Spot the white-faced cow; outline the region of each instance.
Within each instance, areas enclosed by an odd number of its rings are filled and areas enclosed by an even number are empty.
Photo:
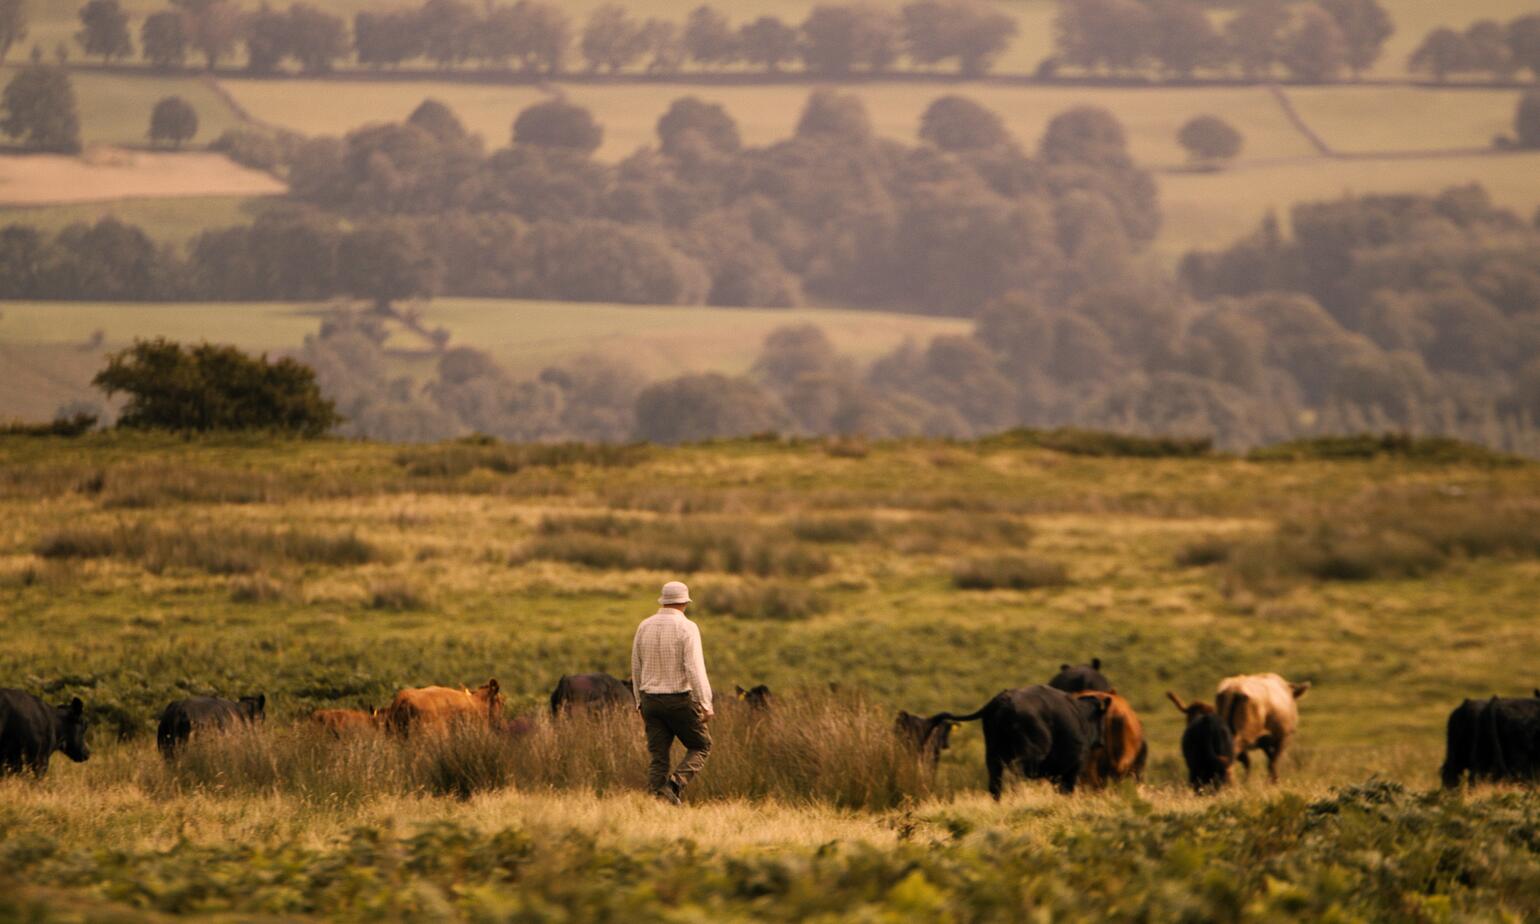
[[[1219,683],[1215,705],[1218,715],[1223,719],[1233,735],[1236,759],[1250,772],[1249,749],[1261,749],[1267,757],[1270,780],[1277,782],[1277,768],[1282,754],[1298,727],[1298,700],[1310,689],[1310,683],[1291,683],[1276,673],[1230,676]]]
[[[26,770],[39,777],[46,773],[52,753],[62,751],[74,762],[84,762],[90,757],[86,741],[86,722],[83,702],[77,697],[64,706],[50,706],[32,694],[17,689],[0,689],[0,775],[16,774]]]

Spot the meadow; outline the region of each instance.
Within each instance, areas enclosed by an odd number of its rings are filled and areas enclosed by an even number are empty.
[[[1445,715],[1462,697],[1526,693],[1540,638],[1532,591],[1540,572],[1540,468],[1457,447],[1329,460],[1313,452],[1138,459],[1085,454],[1143,449],[1089,438],[883,443],[745,441],[673,448],[522,447],[477,441],[420,447],[111,434],[80,439],[0,439],[0,592],[11,641],[0,655],[4,683],[91,703],[95,756],[82,766],[58,758],[44,782],[0,782],[0,874],[29,884],[6,899],[19,910],[120,905],[163,911],[555,919],[560,915],[787,920],[862,911],[878,918],[1127,920],[1169,918],[1520,920],[1540,912],[1536,794],[1503,788],[1436,794]],[[1094,655],[1145,720],[1152,758],[1144,784],[1061,799],[1037,783],[1014,786],[999,806],[986,800],[978,728],[960,728],[934,776],[904,759],[886,729],[895,709],[960,711]],[[630,631],[668,577],[692,582],[715,685],[768,683],[783,701],[767,721],[724,707],[716,753],[686,811],[670,811],[639,796],[640,739],[628,714],[555,727],[540,715],[560,673],[626,669]],[[1219,799],[1194,798],[1181,782],[1180,719],[1163,692],[1205,698],[1227,673],[1268,670],[1313,682],[1280,787],[1246,779]],[[408,749],[369,737],[333,743],[295,725],[315,706],[382,704],[400,685],[479,683],[493,675],[535,729],[523,740],[484,735]],[[265,729],[201,745],[167,768],[145,738],[158,707],[179,695],[262,691],[270,698]],[[1067,580],[1018,590],[1003,562],[1057,563]]]
[[[601,355],[632,364],[651,377],[684,370],[714,370],[736,375],[748,370],[769,332],[785,325],[812,323],[822,328],[839,350],[867,363],[911,338],[919,343],[941,334],[967,334],[971,325],[963,320],[879,312],[813,308],[791,310],[619,305],[562,302],[440,298],[421,306],[423,324],[450,330],[453,342],[487,351],[515,376],[532,377],[546,367],[584,355]],[[233,344],[253,352],[295,352],[318,329],[323,306],[282,303],[5,303],[0,306],[0,418],[50,419],[57,407],[70,400],[100,400],[89,384],[108,351],[130,345],[135,337],[165,336],[187,342],[207,340]],[[436,360],[417,336],[398,331],[387,344],[397,374],[430,377]],[[149,202],[117,204],[111,211],[125,219],[160,211]],[[55,225],[88,213],[82,206],[44,210]],[[205,216],[250,208],[233,200],[212,200]],[[176,208],[171,215],[191,214]]]

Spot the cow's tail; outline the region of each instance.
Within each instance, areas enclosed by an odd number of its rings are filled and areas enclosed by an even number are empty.
[[[993,698],[982,707],[974,712],[964,715],[959,716],[946,712],[939,713],[933,718],[955,723],[960,723],[980,720],[988,710],[990,705],[994,702]]]

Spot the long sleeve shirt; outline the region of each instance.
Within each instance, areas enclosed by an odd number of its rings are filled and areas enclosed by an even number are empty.
[[[707,713],[712,712],[712,693],[706,670],[698,626],[677,609],[665,607],[641,622],[634,637],[631,664],[634,694],[639,705],[641,693],[672,693],[689,692],[693,701],[702,706]]]

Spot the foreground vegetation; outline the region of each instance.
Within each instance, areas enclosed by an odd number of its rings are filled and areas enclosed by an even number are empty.
[[[675,448],[520,447],[482,441],[407,448],[335,441],[275,444],[255,437],[189,440],[142,433],[0,439],[0,594],[12,632],[0,659],[0,681],[56,700],[82,695],[94,721],[91,762],[57,760],[45,781],[0,781],[0,870],[9,914],[24,918],[112,910],[547,919],[625,914],[650,918],[799,919],[858,910],[896,918],[1015,919],[1036,911],[1071,920],[1203,918],[1521,920],[1539,913],[1535,794],[1507,789],[1435,794],[1446,714],[1462,697],[1527,693],[1540,631],[1531,611],[1540,558],[1540,469],[1456,444],[1388,439],[1297,444],[1248,461],[1183,441],[1136,441],[1069,432],[1025,434],[983,442],[734,442]],[[893,711],[971,710],[1000,688],[1032,683],[1094,655],[1142,716],[1152,745],[1144,784],[1064,799],[1037,785],[1016,785],[998,807],[984,797],[980,733],[961,727],[933,775],[906,757],[888,731]],[[561,673],[625,670],[631,629],[670,576],[693,584],[715,685],[769,683],[780,701],[766,718],[724,705],[712,761],[683,813],[640,795],[641,741],[630,714],[551,724],[543,700]],[[1178,746],[1182,720],[1163,692],[1204,697],[1225,674],[1267,669],[1313,683],[1280,788],[1249,779],[1212,801],[1187,794]],[[479,683],[496,676],[522,733],[471,732],[446,743],[322,737],[302,720],[313,707],[380,705],[401,685]],[[176,696],[266,692],[269,722],[258,732],[202,742],[167,767],[150,740],[156,710]]]

